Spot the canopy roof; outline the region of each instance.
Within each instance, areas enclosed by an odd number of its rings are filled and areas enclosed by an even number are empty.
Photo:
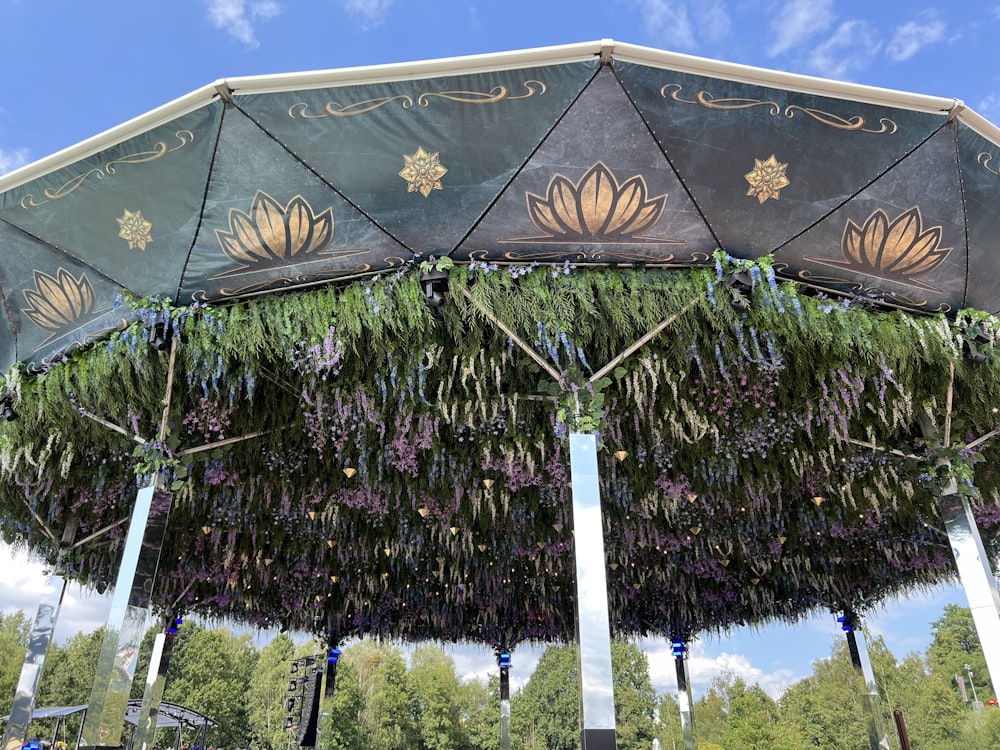
[[[839,290],[863,291],[906,307],[930,311],[998,308],[997,255],[990,244],[1000,228],[997,196],[1000,132],[955,100],[895,92],[755,69],[605,41],[570,46],[405,65],[223,80],[59,154],[0,179],[1,314],[0,364],[41,361],[121,324],[114,302],[121,290],[188,303],[229,299],[396,269],[415,257],[449,255],[456,260],[690,265],[704,263],[718,247],[741,259],[774,253],[780,275]],[[579,206],[564,203],[576,190],[584,200]]]
[[[482,641],[494,645],[572,636],[573,570],[566,431],[599,429],[613,628],[618,632],[675,634],[797,617],[818,607],[866,609],[890,594],[951,576],[950,552],[933,503],[945,480],[933,467],[947,457],[993,543],[1000,479],[972,460],[997,458],[988,438],[999,425],[995,318],[963,309],[997,310],[995,237],[1000,132],[955,101],[821,81],[606,42],[412,65],[223,81],[68,151],[0,179],[4,363],[20,361],[5,385],[13,421],[0,423],[0,534],[61,561],[71,575],[96,583],[113,580],[138,474],[162,476],[175,492],[152,602],[159,608],[332,633]],[[922,415],[937,421],[941,441],[923,441]],[[177,348],[158,346],[157,323]]]

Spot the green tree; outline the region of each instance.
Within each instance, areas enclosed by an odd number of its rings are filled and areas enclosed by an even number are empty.
[[[706,694],[694,702],[692,709],[693,719],[697,737],[699,741],[711,745],[719,745],[725,737],[727,729],[727,705],[725,693],[725,678],[716,678]]]
[[[617,640],[612,643],[612,659],[617,735],[617,745],[620,750],[645,750],[650,747],[654,736],[654,720],[656,709],[656,694],[650,681],[648,659],[635,644]]]
[[[661,748],[668,750],[674,747],[683,747],[683,733],[678,703],[675,697],[669,692],[664,692],[657,698],[657,723],[654,735],[660,740]]]
[[[0,614],[0,713],[7,716],[11,710],[15,691],[24,660],[31,623],[26,615],[21,611],[8,615]]]
[[[433,646],[421,646],[412,653],[408,681],[414,700],[416,722],[422,746],[428,750],[456,750],[465,744],[459,717],[458,699],[460,682],[456,674],[453,659],[440,648]]]
[[[728,711],[728,720],[723,743],[723,747],[750,750],[795,750],[804,746],[805,742],[792,725],[782,722],[778,705],[756,684],[748,686],[742,678],[735,677],[727,687]]]
[[[250,730],[247,694],[258,655],[251,643],[248,635],[236,636],[226,629],[206,630],[195,624],[185,624],[178,634],[169,668],[164,698],[173,702],[196,707],[218,723],[218,727],[209,735],[215,744],[223,747],[248,746],[250,737]]]
[[[248,719],[252,736],[256,738],[258,744],[265,748],[285,748],[288,733],[284,726],[291,663],[295,648],[291,639],[286,633],[281,633],[261,650],[251,679],[247,696],[249,712]]]
[[[499,677],[494,674],[487,681],[475,680],[464,683],[460,686],[458,695],[459,719],[469,747],[479,750],[498,750],[500,735],[500,716]]]
[[[361,723],[363,703],[357,672],[353,664],[341,658],[337,666],[334,694],[331,699],[323,699],[323,718],[320,725],[320,750],[364,750],[371,746],[368,742],[368,737]]]
[[[395,647],[366,640],[353,645],[344,651],[340,662],[351,664],[357,675],[361,704],[360,722],[365,734],[365,747],[374,750],[411,750],[418,745],[419,740],[415,722],[414,703],[407,678],[406,663],[400,651]]]
[[[526,750],[577,748],[580,742],[580,727],[577,655],[575,646],[549,646],[543,653],[533,674],[523,689],[512,699],[512,742],[516,740],[519,748]],[[656,696],[650,681],[646,657],[632,644],[617,641],[612,643],[612,662],[618,746],[624,750],[650,747],[654,736],[654,718],[656,707]]]
[[[955,604],[947,604],[944,609],[942,616],[932,623],[933,638],[927,653],[927,659],[933,672],[945,675],[950,681],[955,692],[960,693],[956,676],[961,676],[966,683],[969,696],[971,701],[971,688],[968,684],[968,664],[973,674],[973,680],[979,699],[985,703],[993,695],[990,678],[976,628],[969,609]]]
[[[579,694],[577,684],[577,660],[575,648],[566,646],[549,646],[543,652],[535,669],[525,686],[512,697],[512,745],[524,750],[577,750],[580,740],[579,717]]]

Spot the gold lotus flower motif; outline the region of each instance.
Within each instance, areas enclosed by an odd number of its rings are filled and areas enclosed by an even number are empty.
[[[33,272],[35,288],[22,290],[30,307],[20,309],[22,313],[38,326],[48,330],[56,330],[73,323],[93,309],[95,298],[94,288],[84,272],[76,279],[69,271],[60,267],[54,277],[38,269]]]
[[[439,161],[439,152],[429,153],[419,146],[415,154],[403,156],[405,167],[397,174],[408,182],[408,192],[420,192],[426,199],[432,190],[443,190],[441,179],[448,171]]]
[[[761,204],[770,198],[779,199],[781,189],[788,186],[790,182],[785,173],[788,163],[778,163],[773,153],[767,160],[754,159],[755,163],[755,168],[744,176],[750,185],[747,196],[756,196]]]
[[[216,234],[223,252],[232,260],[245,266],[262,262],[270,263],[284,262],[322,250],[331,242],[334,231],[334,220],[331,207],[317,214],[301,195],[296,195],[284,206],[263,191],[258,191],[253,200],[249,214],[235,208],[229,211],[229,231],[216,229]]]
[[[940,246],[943,227],[936,226],[925,229],[919,207],[913,207],[891,221],[883,209],[878,209],[871,214],[860,228],[853,220],[848,220],[842,236],[841,247],[844,261],[827,261],[832,264],[851,268],[875,276],[902,279],[907,279],[932,271],[941,264],[953,248]]]
[[[120,227],[119,236],[127,241],[130,249],[138,248],[142,250],[146,250],[146,245],[154,240],[150,234],[152,223],[145,219],[140,211],[132,212],[124,208],[123,216],[116,219]]]
[[[665,206],[666,194],[647,199],[647,186],[641,175],[636,175],[621,183],[602,162],[597,162],[575,183],[559,173],[550,180],[545,197],[526,192],[528,212],[532,223],[549,237],[564,241],[605,241],[616,242],[642,240],[641,233],[657,223]]]

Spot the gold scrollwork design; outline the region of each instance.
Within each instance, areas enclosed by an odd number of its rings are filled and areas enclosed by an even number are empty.
[[[124,156],[106,163],[102,169],[96,167],[72,178],[57,188],[53,189],[48,188],[43,191],[44,200],[36,200],[34,196],[30,194],[25,195],[20,202],[21,207],[25,209],[39,207],[51,201],[60,200],[75,192],[87,179],[93,176],[100,181],[106,176],[118,174],[116,165],[129,164],[139,164],[157,161],[172,152],[182,149],[194,141],[195,137],[194,132],[187,130],[180,130],[174,134],[180,143],[172,147],[164,141],[158,141],[152,149]]]
[[[761,106],[769,107],[771,116],[777,116],[781,111],[780,105],[776,102],[768,100],[758,100],[746,98],[716,98],[710,93],[703,90],[696,93],[693,100],[680,98],[681,84],[665,84],[660,90],[661,96],[666,97],[669,89],[669,96],[674,100],[682,103],[695,104],[711,109],[720,110],[733,110],[746,109]]]
[[[1000,176],[1000,168],[991,167],[990,164],[996,156],[994,154],[987,152],[982,152],[977,155],[977,161],[981,166],[992,174]]]
[[[843,117],[812,108],[803,107],[796,105],[789,105],[784,112],[785,116],[790,119],[794,118],[796,112],[802,112],[818,122],[840,130],[865,132],[874,134],[893,133],[897,132],[898,126],[894,121],[884,116],[878,120],[879,125],[878,129],[871,127],[865,127],[866,122],[864,118],[858,115],[848,118]]]
[[[207,290],[199,290],[192,297],[201,301],[212,299],[238,297],[248,297],[268,293],[277,289],[302,289],[308,287],[327,283],[332,280],[345,280],[370,273],[373,267],[370,263],[363,263],[354,268],[308,274],[299,274],[293,277],[285,276],[274,277],[256,282],[237,288],[223,287],[217,290],[215,297],[210,296]]]
[[[864,132],[874,134],[895,134],[898,130],[898,123],[887,117],[878,118],[878,126],[870,125],[864,117],[857,115],[846,117],[817,109],[791,104],[782,109],[777,102],[770,100],[759,100],[747,98],[716,98],[709,92],[701,90],[696,93],[693,99],[686,99],[679,96],[683,86],[675,82],[661,87],[660,95],[681,103],[698,105],[712,110],[732,110],[747,109],[761,106],[766,107],[770,116],[777,116],[782,114],[789,119],[794,119],[795,115],[800,112],[820,123],[836,129],[851,132]]]
[[[432,99],[440,99],[462,104],[493,104],[505,101],[520,100],[542,95],[548,91],[545,82],[531,79],[522,83],[527,93],[514,95],[507,86],[497,85],[485,92],[454,90],[436,92],[430,91],[419,94],[415,101],[410,95],[398,95],[368,99],[348,104],[342,104],[331,101],[324,105],[322,112],[313,114],[308,112],[309,107],[308,103],[300,102],[291,105],[287,111],[290,118],[297,119],[320,119],[330,117],[340,118],[356,116],[369,113],[397,101],[403,109],[410,109],[416,106],[423,108],[429,107]]]

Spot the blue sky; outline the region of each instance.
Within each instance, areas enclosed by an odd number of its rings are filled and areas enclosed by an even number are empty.
[[[384,64],[591,41],[603,38],[760,67],[958,99],[992,121],[1000,123],[1000,2],[962,0],[851,2],[840,0],[194,0],[171,2],[124,0],[0,0],[0,174],[40,159],[221,78]],[[772,695],[811,671],[811,661],[826,656],[840,632],[832,616],[822,615],[795,626],[736,632],[727,638],[707,638],[694,645],[691,669],[694,688],[701,692],[725,668],[763,685]],[[929,645],[930,625],[947,602],[965,603],[961,590],[945,586],[891,603],[868,623],[874,632],[884,635],[898,657]],[[41,567],[0,549],[0,562],[8,572],[0,583],[0,611],[23,609],[33,616],[43,578]],[[108,600],[74,588],[65,602],[59,638],[99,626]],[[665,643],[645,644],[657,688],[673,689],[673,667]],[[490,653],[464,649],[454,652],[463,675],[484,674],[495,668]],[[515,681],[524,680],[538,655],[523,649],[515,654]]]

